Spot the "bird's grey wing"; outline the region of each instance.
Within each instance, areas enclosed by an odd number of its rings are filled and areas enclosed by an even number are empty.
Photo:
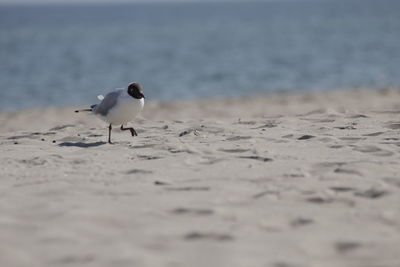
[[[99,114],[103,116],[106,116],[108,113],[117,103],[118,98],[121,92],[120,90],[112,92],[111,92],[107,94],[103,100],[97,105],[93,106],[93,111],[95,114]]]

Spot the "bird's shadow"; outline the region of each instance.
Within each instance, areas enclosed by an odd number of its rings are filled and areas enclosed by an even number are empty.
[[[108,143],[104,142],[94,142],[90,143],[76,142],[64,142],[59,144],[58,145],[58,146],[63,147],[77,147],[84,148],[97,147]]]

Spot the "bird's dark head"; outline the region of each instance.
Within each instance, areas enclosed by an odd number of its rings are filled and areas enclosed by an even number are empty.
[[[145,98],[145,97],[143,93],[143,87],[138,83],[131,83],[128,87],[127,91],[129,95],[136,99],[140,99]]]

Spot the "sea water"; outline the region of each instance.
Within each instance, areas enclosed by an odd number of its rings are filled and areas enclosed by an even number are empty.
[[[0,110],[13,110],[43,106],[78,106],[97,102],[96,96],[113,89],[127,86],[132,81],[140,82],[144,87],[147,99],[166,101],[171,100],[250,96],[280,91],[331,90],[339,88],[373,88],[400,87],[400,1],[394,0],[299,0],[279,1],[259,2],[175,3],[63,5],[0,5]]]

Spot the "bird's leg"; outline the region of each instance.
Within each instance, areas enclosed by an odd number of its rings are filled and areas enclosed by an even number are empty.
[[[111,144],[112,144],[111,139],[111,134],[112,126],[110,123],[109,128],[109,132],[108,143]]]
[[[138,135],[134,128],[132,127],[124,128],[122,124],[120,129],[123,131],[128,130],[130,130],[132,136],[137,136]]]

